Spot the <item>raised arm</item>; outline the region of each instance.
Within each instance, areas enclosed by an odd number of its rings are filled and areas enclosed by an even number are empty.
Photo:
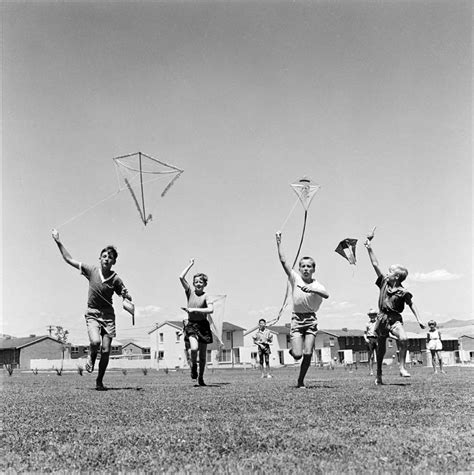
[[[191,268],[194,264],[194,258],[191,258],[188,265],[182,272],[179,277],[179,279],[182,285],[186,291],[189,291],[190,289],[189,283],[187,282],[186,277],[187,274]]]
[[[382,271],[380,269],[378,261],[373,251],[370,239],[367,239],[364,244],[368,251],[368,254],[374,269],[377,275],[378,276],[382,275]]]
[[[277,249],[280,261],[283,267],[286,274],[287,274],[289,278],[291,274],[291,268],[286,261],[286,258],[283,253],[281,249],[281,232],[278,231],[276,234],[276,239]]]
[[[72,257],[61,242],[60,240],[59,233],[56,229],[52,229],[52,236],[55,241],[64,260],[70,265],[78,269],[80,269],[80,262],[79,262],[72,258]]]

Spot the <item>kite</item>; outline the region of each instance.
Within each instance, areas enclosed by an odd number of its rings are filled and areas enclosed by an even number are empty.
[[[348,260],[351,265],[356,265],[356,249],[357,239],[347,238],[339,243],[335,251],[343,257]]]
[[[313,181],[308,177],[305,176],[290,185],[298,197],[298,201],[300,202],[304,209],[303,227],[299,244],[292,266],[293,269],[297,262],[301,250],[305,235],[309,207],[315,195],[320,190],[321,186]],[[287,281],[286,291],[283,303],[275,320],[269,323],[269,325],[273,325],[278,322],[286,306],[289,293],[289,282]],[[285,226],[297,203],[295,205],[290,212],[285,221],[281,229]]]
[[[139,213],[141,220],[145,226],[152,220],[152,215],[149,211],[160,197],[164,197],[167,192],[184,171],[140,152],[135,153],[113,158],[119,180],[121,189],[128,189]]]
[[[214,335],[217,339],[221,347],[225,346],[224,345],[222,335],[223,337],[223,328],[225,308],[226,295],[217,295],[213,296],[210,296],[209,300],[213,305],[213,312],[208,317],[210,323],[211,329]]]

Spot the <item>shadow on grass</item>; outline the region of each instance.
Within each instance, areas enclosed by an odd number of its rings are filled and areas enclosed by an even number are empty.
[[[144,389],[141,387],[108,387],[102,392],[115,391],[131,390],[134,391],[141,391]],[[100,392],[102,391],[97,391],[96,388],[92,387],[93,388],[88,388],[89,390],[94,391]],[[75,388],[79,390],[81,388]]]
[[[220,387],[232,384],[228,382],[224,382],[220,383],[218,382],[216,383],[206,383],[206,385],[205,386],[201,386],[198,384],[194,384],[194,387],[209,387],[213,388]]]

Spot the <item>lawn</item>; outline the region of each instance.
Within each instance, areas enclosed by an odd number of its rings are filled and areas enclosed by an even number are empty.
[[[472,387],[474,368],[448,367],[448,374],[432,375],[430,368],[412,368],[412,379],[400,379],[394,368],[386,370],[384,386],[375,386],[365,368],[352,371],[311,368],[308,374],[308,389],[296,389],[297,368],[275,369],[273,379],[261,379],[256,370],[208,370],[206,374],[207,387],[194,386],[187,372],[172,372],[110,371],[104,380],[110,391],[94,391],[94,375],[42,373],[35,374],[16,371],[10,377],[5,371],[2,377],[3,429],[0,468],[1,472],[63,472],[96,471],[105,472],[228,473],[286,473],[451,472],[472,471]]]

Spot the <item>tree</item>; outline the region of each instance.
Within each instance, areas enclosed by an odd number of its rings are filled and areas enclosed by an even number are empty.
[[[64,329],[62,326],[56,326],[55,329],[54,333],[54,337],[62,344],[62,353],[61,366],[60,370],[56,370],[59,376],[62,374],[64,357],[64,356],[68,343],[67,341],[68,337],[69,331]]]

